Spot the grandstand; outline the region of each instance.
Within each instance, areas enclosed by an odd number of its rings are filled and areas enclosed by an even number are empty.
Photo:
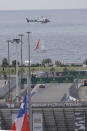
[[[43,122],[43,131],[76,131],[74,130],[80,131],[81,128],[81,131],[86,131],[87,123],[87,118],[86,120],[87,114],[87,107],[82,106],[82,107],[78,105],[79,106],[74,106],[74,104],[71,106],[67,105],[68,106],[63,105],[63,107],[57,106],[51,107],[53,106],[47,107],[42,107],[35,109],[37,108],[33,108],[33,113],[40,112],[41,112],[43,117],[42,116]],[[71,103],[67,103],[69,104],[71,105]]]
[[[50,84],[45,84],[45,87],[43,88],[39,88],[38,92],[32,97],[32,114],[33,118],[32,125],[33,131],[39,131],[40,128],[40,131],[86,131],[87,129],[87,102],[73,101],[64,102],[64,98],[68,95],[70,95],[71,91],[72,83],[52,83]],[[17,114],[19,109],[16,105],[10,107],[7,105],[0,105],[0,129],[3,130],[9,130],[11,126],[13,121]],[[73,87],[72,90],[74,89]],[[76,96],[77,92],[75,95]]]
[[[34,119],[34,115],[37,114],[38,118],[41,119],[42,119],[42,131],[86,131],[87,129],[87,105],[86,105],[82,103],[33,103],[32,106],[33,119]],[[5,130],[9,130],[11,126],[13,120],[14,114],[16,117],[18,110],[18,108],[17,107],[13,108],[9,108],[3,107],[0,111],[0,129]],[[35,131],[34,128],[33,126],[33,131]],[[33,125],[34,127],[34,123],[33,121]],[[39,128],[41,127],[37,127],[37,129]],[[40,116],[41,113],[41,118]]]

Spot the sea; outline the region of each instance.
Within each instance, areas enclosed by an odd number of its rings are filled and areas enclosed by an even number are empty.
[[[26,32],[31,32],[29,36],[30,46],[30,58],[32,63],[35,63],[40,62],[44,59],[49,58],[51,59],[53,63],[58,60],[62,62],[63,63],[83,63],[84,60],[87,59],[87,9],[76,9],[72,10],[36,10],[16,11],[0,11],[0,63],[2,63],[2,59],[4,58],[8,58],[8,45],[7,40],[12,40],[15,38],[20,38],[18,34],[22,34],[24,35],[22,39],[23,43],[22,50],[23,48],[23,64],[29,58],[28,56],[29,52],[28,45],[28,36]],[[10,55],[10,63],[14,60],[16,59],[16,43],[10,43],[10,51],[9,49]],[[37,22],[39,23],[33,22],[27,23],[26,18],[31,19],[36,19],[41,18],[41,16],[48,18],[51,22],[41,24],[43,23]],[[20,62],[21,54],[21,43],[19,43],[17,49],[18,47],[18,53],[17,51],[19,63]],[[39,46],[39,50],[34,50],[36,46],[38,40],[40,40]],[[44,49],[44,50],[41,49],[41,45],[43,45]]]

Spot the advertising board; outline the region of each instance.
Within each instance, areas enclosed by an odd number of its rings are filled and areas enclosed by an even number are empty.
[[[33,113],[33,131],[43,131],[43,124],[42,113]]]

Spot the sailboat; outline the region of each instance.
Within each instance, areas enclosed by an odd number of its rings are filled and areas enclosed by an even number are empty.
[[[42,40],[38,40],[36,46],[34,50],[40,53],[45,53],[46,51],[44,44],[44,41]]]

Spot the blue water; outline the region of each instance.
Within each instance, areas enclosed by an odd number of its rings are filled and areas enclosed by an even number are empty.
[[[8,55],[7,44],[6,40],[16,38],[20,33],[24,34],[23,41],[23,61],[27,60],[28,58],[28,51],[27,40],[27,36],[26,32],[28,31],[32,32],[30,35],[31,55],[31,59],[32,63],[37,63],[35,62],[41,61],[46,58],[51,58],[54,63],[55,60],[59,60],[62,62],[66,63],[77,62],[75,63],[83,62],[87,57],[87,10],[40,10],[38,11],[0,11],[0,60],[1,60]],[[34,23],[27,23],[25,18],[27,17],[31,19],[39,18],[42,16],[46,17],[52,21],[46,24]],[[44,42],[43,43],[46,50],[46,52],[44,53],[39,50],[38,52],[34,51],[34,49],[36,45],[38,39],[39,39]],[[15,55],[16,50],[15,49],[15,45],[11,44],[10,45],[10,61],[13,61],[11,60],[16,59],[16,53]],[[20,43],[18,46],[19,62],[20,60]]]

